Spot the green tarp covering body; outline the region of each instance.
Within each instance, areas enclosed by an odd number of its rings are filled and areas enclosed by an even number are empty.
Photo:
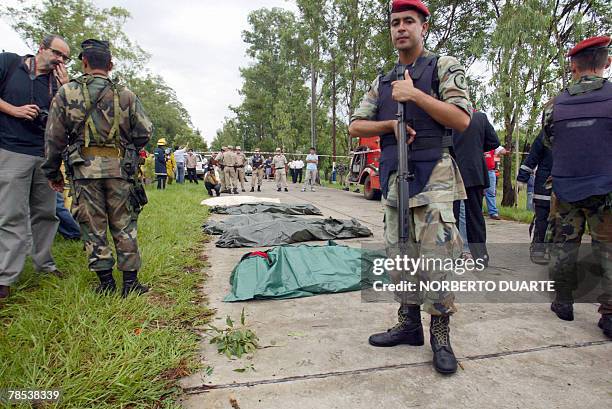
[[[231,293],[225,297],[224,302],[230,302],[257,299],[281,299],[303,297],[326,293],[335,293],[360,290],[361,286],[371,282],[375,278],[371,275],[373,258],[384,257],[384,254],[338,245],[330,241],[328,245],[322,246],[301,245],[276,247],[266,252],[256,252],[246,254],[232,272],[230,279]]]

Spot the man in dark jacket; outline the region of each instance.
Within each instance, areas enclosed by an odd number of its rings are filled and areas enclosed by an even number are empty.
[[[532,243],[530,249],[530,257],[532,262],[538,264],[547,264],[548,260],[545,249],[545,236],[548,225],[548,218],[550,209],[551,193],[551,188],[545,186],[547,180],[550,175],[553,161],[551,150],[544,146],[543,141],[543,133],[540,133],[533,143],[527,157],[521,166],[517,178],[517,183],[525,188],[531,176],[535,171],[534,194],[533,199],[535,211],[534,219],[530,227],[530,231],[533,229]]]
[[[40,167],[44,161],[44,131],[51,101],[58,88],[69,80],[65,65],[69,60],[70,49],[64,39],[56,35],[48,35],[41,41],[36,55],[19,56],[13,53],[0,53],[0,244],[0,299],[9,297],[9,286],[17,282],[22,271],[28,251],[28,228],[32,235],[31,256],[35,269],[40,272],[60,275],[51,254],[51,248],[57,230],[56,205],[55,195]]]
[[[483,259],[486,266],[489,258],[486,246],[486,226],[482,211],[482,206],[484,191],[489,185],[488,172],[483,153],[495,149],[500,145],[498,137],[493,127],[484,113],[474,112],[469,126],[463,133],[453,132],[454,154],[466,189],[467,199],[465,200],[466,224],[467,237],[470,251],[475,259]],[[455,220],[459,221],[460,201],[454,201]]]

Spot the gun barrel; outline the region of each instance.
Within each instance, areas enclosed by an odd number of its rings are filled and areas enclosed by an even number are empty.
[[[400,250],[405,253],[407,246],[410,241],[411,225],[411,221],[409,205],[409,183],[412,177],[410,170],[410,153],[406,129],[405,108],[405,103],[398,102],[398,110],[397,114],[398,126],[398,168],[397,179],[398,187],[398,229]],[[404,80],[404,73],[407,67],[401,64],[396,66],[397,80]]]

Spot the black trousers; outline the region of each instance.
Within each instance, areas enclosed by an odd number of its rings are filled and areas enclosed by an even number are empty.
[[[205,182],[205,187],[209,196],[213,197],[213,190],[216,194],[216,196],[220,196],[220,192],[221,186],[220,184],[215,184],[217,185],[207,182]]]
[[[166,185],[167,175],[157,175],[157,189],[165,189],[166,187]]]
[[[297,183],[298,177],[297,169],[290,169],[290,173],[292,181],[293,184]]]
[[[295,169],[296,175],[297,182],[301,184],[302,183],[303,173],[303,169],[301,168],[299,169]]]
[[[534,199],[535,217],[534,229],[533,234],[533,242],[540,243],[544,243],[545,239],[546,231],[548,227],[548,220],[550,209],[550,201],[546,201],[537,199]]]
[[[486,264],[488,264],[488,252],[486,246],[486,223],[482,211],[484,192],[484,188],[480,186],[466,188],[467,199],[465,201],[466,230],[468,243],[472,256],[476,259],[486,259]],[[460,201],[455,201],[453,206],[454,210],[454,214],[457,221],[457,226],[459,225]]]
[[[190,182],[190,183],[194,183],[198,184],[196,169],[197,168],[187,168],[187,177]]]

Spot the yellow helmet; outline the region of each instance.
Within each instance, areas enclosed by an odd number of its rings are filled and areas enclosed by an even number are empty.
[[[167,143],[165,138],[160,138],[157,143],[157,145],[166,145]]]

